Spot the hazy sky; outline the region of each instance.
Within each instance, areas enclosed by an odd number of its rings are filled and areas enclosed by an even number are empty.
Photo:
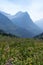
[[[35,21],[39,19],[43,18],[43,0],[0,0],[0,11],[4,11],[8,13],[13,14],[17,13],[19,11],[24,11],[22,12],[27,11],[28,12],[33,21]]]

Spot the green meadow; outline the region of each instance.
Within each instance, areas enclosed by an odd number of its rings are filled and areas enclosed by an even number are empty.
[[[43,40],[35,39],[30,39],[26,38],[28,39],[23,38],[19,38],[7,36],[0,35],[0,65],[43,65]]]

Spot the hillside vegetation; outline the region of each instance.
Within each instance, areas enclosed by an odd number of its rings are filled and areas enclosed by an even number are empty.
[[[28,39],[19,38],[8,36],[4,35],[6,36],[0,35],[0,65],[43,65],[43,41],[42,40]]]

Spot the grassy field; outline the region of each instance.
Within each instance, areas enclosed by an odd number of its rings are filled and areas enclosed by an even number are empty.
[[[42,40],[28,39],[23,39],[14,37],[4,36],[0,35],[0,65],[43,65],[43,41]]]

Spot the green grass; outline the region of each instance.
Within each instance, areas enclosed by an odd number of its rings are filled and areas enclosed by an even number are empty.
[[[42,40],[28,39],[24,39],[13,37],[6,36],[0,35],[0,65],[8,65],[6,64],[11,65],[11,64],[14,65],[43,65],[43,41]]]

